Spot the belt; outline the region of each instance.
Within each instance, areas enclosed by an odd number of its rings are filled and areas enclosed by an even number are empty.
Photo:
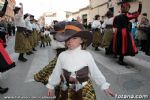
[[[98,28],[94,29],[91,30],[93,31],[100,31],[100,29]]]
[[[109,29],[114,27],[111,25],[106,25],[106,29]]]
[[[26,32],[26,28],[22,27],[17,27],[17,31],[20,32]]]

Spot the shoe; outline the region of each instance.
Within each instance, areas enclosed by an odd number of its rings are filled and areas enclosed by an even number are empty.
[[[33,51],[37,51],[34,47],[33,50]]]
[[[31,51],[29,53],[31,54],[35,54]]]
[[[145,55],[150,56],[150,53],[145,53]]]
[[[28,55],[30,55],[30,52],[25,53]]]
[[[0,94],[3,94],[7,92],[8,90],[8,88],[4,88],[0,87]]]
[[[113,55],[113,58],[118,58],[118,56],[117,55]]]
[[[97,47],[96,46],[95,51],[99,51],[101,50]]]
[[[123,61],[118,61],[119,64],[125,66],[129,65]]]
[[[23,58],[18,58],[19,61],[26,62],[28,60],[26,58],[22,57]]]

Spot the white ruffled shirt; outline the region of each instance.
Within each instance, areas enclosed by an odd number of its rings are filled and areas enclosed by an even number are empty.
[[[108,25],[113,25],[113,23],[114,17],[112,17],[110,18],[105,20],[103,24],[102,23],[102,28],[105,28],[107,24]]]
[[[25,20],[25,24],[27,29],[32,31],[32,26],[30,22],[29,15]]]
[[[20,10],[19,10],[18,14],[15,15],[14,20],[15,26],[21,27],[25,27],[26,29],[25,21],[23,17],[23,8],[22,6]]]
[[[91,25],[92,29],[100,28],[99,29],[101,28],[101,24],[99,20],[94,20],[92,23],[92,27]]]
[[[88,51],[84,50],[81,49],[81,46],[79,46],[79,47],[73,50],[67,50],[61,53],[58,58],[57,61],[56,65],[53,71],[53,72],[49,78],[48,82],[49,83],[45,86],[50,89],[54,89],[54,87],[60,83],[61,79],[60,80],[60,76],[62,73],[62,69],[64,69],[70,72],[74,73],[74,72],[79,70],[86,66],[90,67],[89,68],[89,74],[90,78],[95,81],[97,85],[101,86],[101,89],[104,90],[109,88],[110,84],[106,82],[106,80],[104,76],[98,68],[92,56]],[[84,85],[86,85],[85,83]]]

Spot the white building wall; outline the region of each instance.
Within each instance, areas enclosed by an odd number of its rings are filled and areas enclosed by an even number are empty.
[[[93,8],[100,5],[106,3],[104,2],[108,2],[108,0],[90,0],[90,6]]]

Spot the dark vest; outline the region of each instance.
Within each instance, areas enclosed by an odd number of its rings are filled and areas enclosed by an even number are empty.
[[[88,66],[85,66],[85,67],[75,72],[76,74],[76,79],[81,83],[82,83],[88,80],[90,78],[88,77],[89,71]],[[69,84],[69,80],[71,73],[71,72],[66,71],[68,70],[63,69],[63,74],[66,79],[66,80]]]

